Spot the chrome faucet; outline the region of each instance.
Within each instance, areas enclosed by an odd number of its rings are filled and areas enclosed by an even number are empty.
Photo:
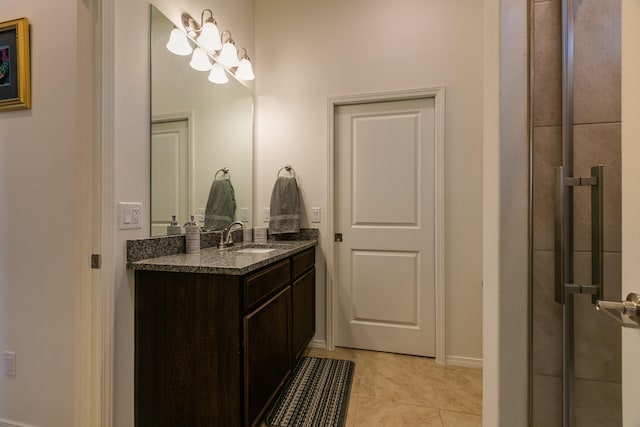
[[[225,248],[233,245],[234,243],[232,237],[232,230],[235,225],[239,225],[244,230],[244,224],[240,221],[235,221],[228,225],[221,233],[218,248]]]

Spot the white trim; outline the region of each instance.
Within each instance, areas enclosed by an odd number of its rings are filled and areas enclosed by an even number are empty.
[[[10,421],[5,419],[0,419],[0,427],[36,427],[36,426],[28,424],[20,423],[14,421]]]
[[[483,360],[480,358],[472,358],[456,356],[446,356],[446,365],[463,367],[472,368],[482,369],[483,365]]]
[[[332,350],[335,346],[335,292],[334,288],[336,275],[335,260],[336,252],[334,248],[333,238],[335,231],[335,205],[334,201],[335,193],[335,145],[335,110],[337,106],[358,104],[382,101],[393,101],[426,98],[433,98],[435,103],[435,217],[435,287],[436,321],[436,362],[445,364],[445,282],[445,193],[444,189],[445,169],[445,87],[436,87],[414,90],[331,97],[328,98],[328,197],[327,202],[328,210],[328,233],[321,237],[321,243],[326,252],[327,277],[326,282],[326,295],[327,301],[326,312],[327,348]]]
[[[98,137],[100,172],[100,237],[100,247],[102,258],[102,265],[99,271],[99,284],[96,301],[96,314],[94,330],[95,336],[95,349],[94,362],[98,371],[95,379],[96,383],[95,388],[98,392],[96,413],[92,415],[92,421],[96,426],[109,427],[113,425],[114,339],[115,297],[114,232],[116,228],[115,203],[115,173],[114,169],[115,109],[115,0],[101,0],[100,5],[101,12],[100,16],[101,34],[99,48],[97,53],[100,73],[99,114]]]
[[[95,331],[96,322],[94,305],[99,292],[99,275],[89,265],[89,253],[98,253],[100,216],[99,195],[95,195],[100,181],[99,143],[98,134],[100,103],[99,87],[94,85],[80,91],[88,90],[83,96],[88,96],[89,105],[80,104],[83,110],[78,117],[83,121],[80,126],[79,143],[83,146],[78,152],[78,161],[84,165],[78,169],[79,173],[76,188],[79,204],[76,209],[82,213],[82,218],[77,221],[76,240],[78,250],[75,319],[75,344],[74,385],[74,426],[80,427],[94,424],[95,416],[100,406],[100,384],[97,380],[101,370],[101,362],[97,356],[95,345],[96,336]],[[89,68],[87,76],[90,81],[100,81],[100,53],[101,28],[99,19],[101,3],[99,0],[87,5],[90,22],[98,22],[98,24],[80,29],[80,35],[88,35],[88,40],[82,43],[81,54],[88,54]],[[0,419],[0,426],[27,426]],[[88,137],[91,143],[87,146],[83,143]]]
[[[188,196],[188,214],[197,212],[195,201],[195,132],[194,111],[185,111],[183,112],[165,113],[152,115],[151,124],[184,120],[187,120],[188,134],[189,139],[188,146],[188,166],[187,164],[188,172],[188,188],[187,192]]]
[[[313,348],[317,348],[326,349],[327,347],[327,342],[328,341],[324,340],[315,339],[310,342],[309,347]]]

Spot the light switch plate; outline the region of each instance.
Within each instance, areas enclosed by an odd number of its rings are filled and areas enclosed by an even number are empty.
[[[4,351],[4,374],[7,376],[16,377],[16,357],[15,352],[11,351]]]
[[[265,222],[269,222],[270,220],[270,208],[264,208],[263,211],[263,221]]]
[[[311,222],[314,223],[320,223],[321,221],[321,208],[317,207],[312,207],[312,218]]]
[[[244,222],[248,222],[249,220],[249,209],[245,207],[244,207],[240,209],[241,217],[241,221]]]
[[[119,229],[141,229],[143,220],[142,209],[142,203],[136,202],[119,202],[118,207],[118,217]]]

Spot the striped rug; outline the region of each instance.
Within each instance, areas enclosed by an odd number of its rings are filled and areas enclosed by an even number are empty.
[[[352,361],[309,357],[303,357],[298,364],[291,378],[266,417],[266,426],[275,427],[313,426],[340,427],[345,425],[351,387],[355,365]]]

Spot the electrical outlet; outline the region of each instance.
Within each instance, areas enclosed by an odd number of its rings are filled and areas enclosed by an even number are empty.
[[[142,203],[120,202],[118,205],[118,213],[119,229],[141,229],[143,220],[142,213]]]
[[[16,357],[15,352],[11,351],[4,351],[4,374],[7,376],[16,377]]]
[[[264,208],[263,211],[263,221],[265,222],[269,222],[270,220],[270,208]]]
[[[248,222],[249,220],[249,212],[248,208],[244,207],[240,209],[241,217],[241,221],[244,222]]]
[[[132,209],[132,217],[131,224],[133,225],[137,225],[141,226],[142,218],[141,206],[133,206]]]

